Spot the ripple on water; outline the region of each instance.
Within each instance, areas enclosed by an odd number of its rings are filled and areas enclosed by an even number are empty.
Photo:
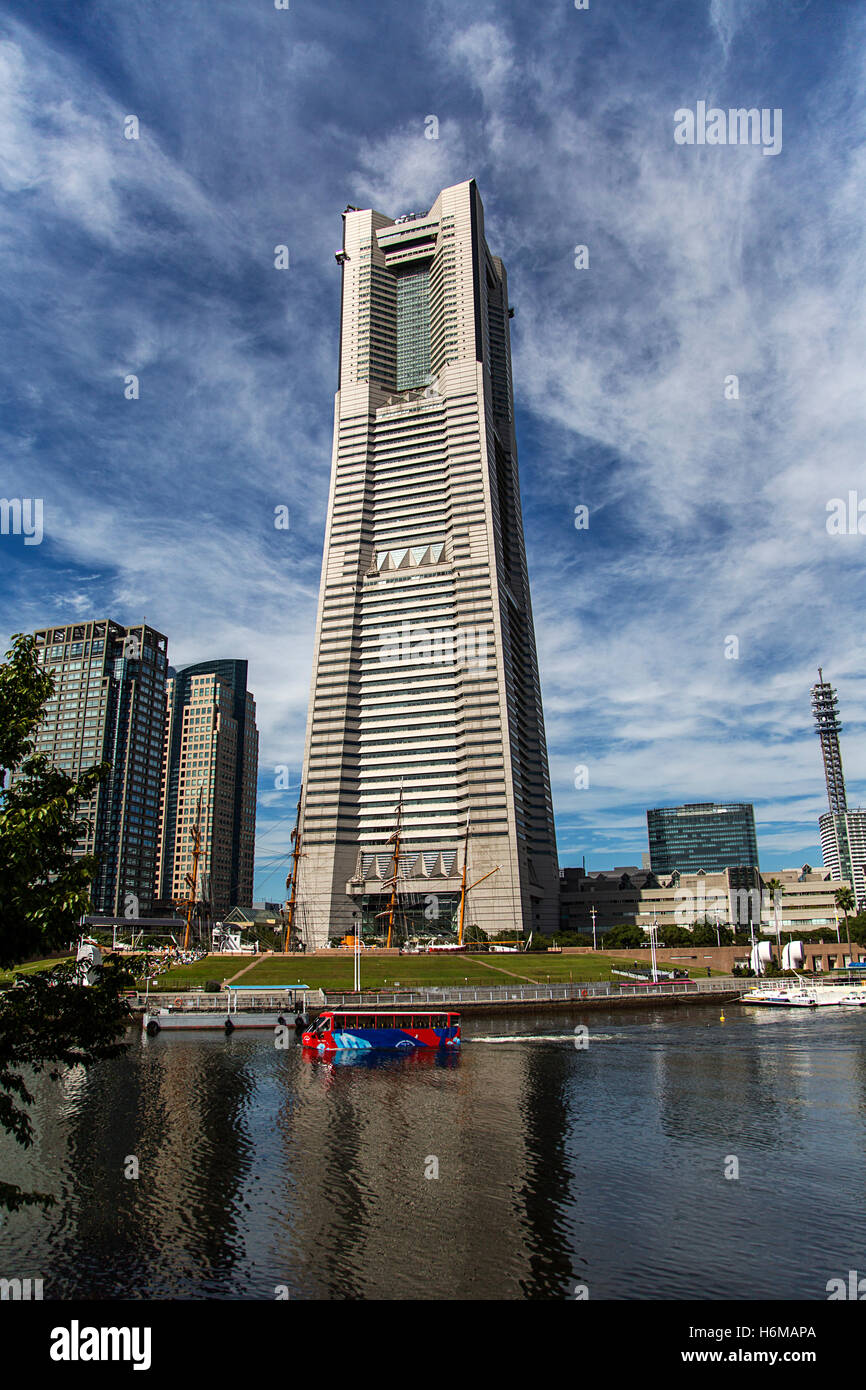
[[[577,1048],[571,1019],[484,1019],[491,1032],[468,1033],[461,1057],[391,1056],[334,1065],[293,1046],[281,1052],[263,1037],[161,1039],[145,1048],[138,1038],[124,1057],[56,1085],[36,1080],[38,1142],[28,1155],[0,1139],[3,1179],[54,1191],[59,1201],[49,1213],[12,1213],[0,1230],[2,1267],[46,1279],[46,1297],[273,1298],[275,1285],[287,1284],[292,1297],[546,1298],[567,1296],[577,1278],[588,1282],[592,1296],[614,1298],[821,1298],[827,1278],[857,1265],[860,1165],[866,1119],[866,1055],[862,1014],[815,1028],[815,1020],[764,1020],[740,1012],[721,1025],[702,1008],[601,1016],[586,1048]],[[728,1154],[738,1157],[739,1178],[723,1176]],[[123,1177],[129,1155],[139,1159],[139,1179]]]

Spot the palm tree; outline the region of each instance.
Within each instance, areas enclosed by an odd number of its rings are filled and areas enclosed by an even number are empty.
[[[856,900],[853,891],[850,887],[842,887],[835,891],[834,898],[837,907],[843,911],[846,928],[846,935],[849,953],[849,963],[851,959],[851,948],[850,929],[848,913],[856,910]]]

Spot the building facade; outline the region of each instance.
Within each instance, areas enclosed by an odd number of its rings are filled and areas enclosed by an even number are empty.
[[[652,872],[631,865],[618,867],[605,871],[587,871],[582,868],[565,867],[560,870],[560,931],[592,933],[594,923],[597,934],[616,925],[635,925],[639,914],[642,893],[646,888],[658,886],[658,881]]]
[[[468,916],[484,933],[557,929],[558,871],[544,727],[523,535],[514,426],[507,284],[503,265],[486,247],[482,204],[473,180],[442,191],[428,213],[392,219],[374,211],[348,209],[344,215],[340,365],[330,492],[304,763],[298,891],[311,942],[344,934],[358,918],[369,935],[390,898],[398,819],[400,840],[397,874],[402,905],[414,904],[416,925],[448,932],[456,917],[468,817],[469,883],[486,877],[470,895]]]
[[[826,868],[813,869],[808,863],[801,868],[782,870],[761,876],[758,871],[736,866],[720,872],[676,873],[659,877],[633,866],[589,873],[581,869],[564,869],[561,874],[561,930],[592,933],[592,909],[596,909],[596,933],[617,925],[635,925],[647,931],[655,925],[663,941],[665,926],[690,927],[697,922],[771,934],[778,928],[784,932],[828,930],[835,937],[841,916],[836,910],[834,896],[840,885]],[[767,886],[775,879],[779,885],[775,896]]]
[[[95,913],[132,918],[152,912],[159,804],[167,664],[167,637],[144,624],[129,627],[104,619],[42,629],[35,633],[44,666],[54,674],[55,690],[36,738],[36,752],[47,755],[53,764],[73,776],[100,762],[110,762],[112,771],[81,810],[92,826],[77,848],[79,853],[96,855],[98,866],[91,892]]]
[[[759,865],[753,805],[746,803],[696,803],[647,811],[650,862],[653,873],[668,874],[673,872],[722,871],[729,866],[740,866],[757,869]]]
[[[819,832],[823,862],[838,887],[848,884],[853,888],[858,912],[866,911],[866,810],[846,810],[840,813],[826,812],[819,817]]]
[[[641,892],[636,924],[648,930],[654,923],[661,928],[666,925],[690,926],[697,922],[707,922],[743,931],[775,932],[777,920],[780,931],[811,931],[836,927],[834,892],[839,885],[831,881],[829,871],[805,865],[800,869],[782,870],[763,875],[738,866],[716,873],[674,874]],[[767,885],[774,879],[781,885],[777,892],[778,903]]]
[[[247,662],[224,660],[197,664],[178,671],[170,670],[166,687],[160,821],[155,886],[156,897],[165,905],[188,897],[187,876],[192,873],[194,828],[199,823],[202,852],[196,893],[217,919],[226,915],[232,907],[252,907],[258,754],[255,702],[247,687]]]

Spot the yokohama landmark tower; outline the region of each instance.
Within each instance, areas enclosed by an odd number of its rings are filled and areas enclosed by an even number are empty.
[[[524,547],[514,426],[506,271],[485,242],[482,206],[474,180],[442,190],[429,212],[396,218],[350,208],[343,216],[341,344],[332,469],[304,763],[298,886],[308,938],[317,947],[361,924],[365,933],[381,930],[382,915],[397,882],[406,930],[446,935],[456,925],[464,857],[468,853],[466,920],[484,932],[554,930],[558,924],[558,867],[538,671]]]

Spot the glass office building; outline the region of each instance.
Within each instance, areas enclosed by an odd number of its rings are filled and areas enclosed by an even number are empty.
[[[153,886],[159,805],[167,660],[167,637],[143,623],[129,627],[104,619],[41,629],[35,635],[42,663],[53,675],[55,687],[36,737],[36,751],[73,777],[101,761],[111,763],[111,771],[80,810],[89,825],[77,847],[77,853],[95,855],[99,866],[91,891],[95,913],[132,917],[147,915],[153,909]]]
[[[193,828],[199,823],[202,853],[198,891],[215,917],[224,917],[232,907],[252,909],[258,755],[255,700],[247,688],[247,661],[226,659],[195,664],[177,671],[170,667],[166,688],[165,744],[157,866],[156,895],[164,905],[182,900],[188,893],[187,876],[192,870]]]
[[[753,805],[748,803],[696,803],[647,811],[650,862],[653,873],[696,872],[702,869],[708,872],[718,872],[731,866],[759,868]]]

